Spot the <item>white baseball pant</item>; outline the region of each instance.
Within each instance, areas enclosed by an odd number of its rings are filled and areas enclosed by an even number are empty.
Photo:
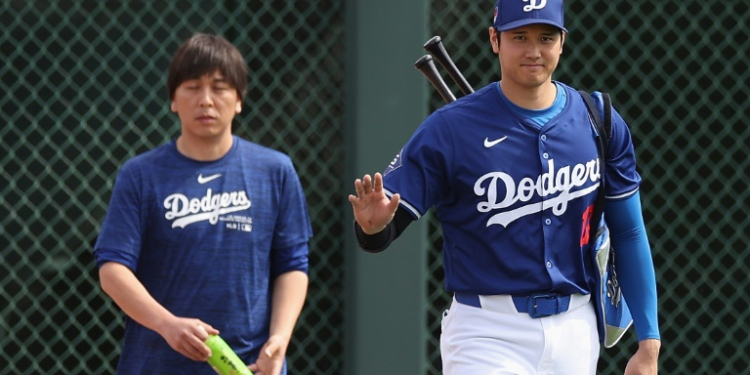
[[[595,374],[600,349],[595,312],[589,295],[572,295],[566,312],[539,318],[531,318],[527,312],[519,313],[510,295],[478,296],[482,307],[475,307],[457,302],[455,296],[449,309],[442,315],[441,354],[444,375],[578,375]]]

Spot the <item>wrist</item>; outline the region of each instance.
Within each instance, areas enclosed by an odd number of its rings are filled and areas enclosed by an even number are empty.
[[[385,226],[381,227],[376,227],[372,226],[367,228],[363,227],[362,228],[363,233],[370,236],[375,235],[381,232],[385,229]]]
[[[282,334],[271,334],[266,342],[271,345],[275,349],[265,352],[270,357],[274,357],[274,355],[279,355],[283,358],[286,354],[287,349],[291,340],[291,336],[289,336]]]
[[[274,334],[270,334],[269,339],[273,339],[278,342],[282,343],[286,343],[288,344],[291,340],[291,335],[281,334],[282,333],[278,333]]]
[[[364,234],[370,236],[375,235],[383,231],[387,225],[374,225],[374,223],[370,221],[364,223],[364,225],[355,219],[356,226],[358,226],[360,231]]]
[[[171,326],[176,317],[172,313],[166,312],[153,321],[153,327],[148,327],[150,328],[159,334],[163,336],[167,327]]]
[[[367,236],[372,237],[376,236],[382,233],[387,227],[387,225],[380,227],[376,227],[371,225],[366,227],[361,225],[359,222],[355,221],[355,231]]]
[[[661,345],[661,341],[657,339],[645,339],[640,341],[638,351],[642,351],[644,353],[657,359],[659,352]]]

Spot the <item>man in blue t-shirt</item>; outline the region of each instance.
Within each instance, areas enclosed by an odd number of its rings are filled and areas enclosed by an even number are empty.
[[[354,211],[356,237],[364,251],[381,252],[411,224],[433,207],[442,227],[445,288],[454,295],[450,308],[443,314],[441,337],[443,374],[530,374],[595,375],[600,349],[600,335],[596,312],[604,306],[594,306],[597,275],[589,239],[590,222],[599,193],[606,199],[605,214],[617,260],[617,275],[631,313],[640,347],[625,368],[625,375],[656,375],[660,345],[655,274],[641,211],[639,190],[641,177],[636,170],[635,152],[627,124],[612,107],[611,135],[604,161],[600,160],[587,105],[577,90],[552,79],[567,35],[563,20],[563,1],[498,0],[488,32],[492,50],[498,57],[502,79],[435,111],[424,121],[383,173],[355,180],[356,195],[349,196]]]
[[[94,249],[102,288],[128,316],[117,374],[215,374],[206,362],[211,350],[203,343],[209,334],[219,334],[251,369],[265,375],[286,374],[285,354],[306,296],[308,281],[308,242],[312,233],[303,190],[291,160],[285,155],[234,136],[231,131],[232,119],[240,112],[247,85],[247,68],[243,57],[233,45],[219,35],[196,34],[179,47],[170,63],[167,84],[171,108],[180,118],[181,134],[175,140],[129,160],[121,167],[116,180],[107,214]]]

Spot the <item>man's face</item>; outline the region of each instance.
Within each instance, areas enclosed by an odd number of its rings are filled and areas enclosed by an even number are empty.
[[[221,72],[217,71],[195,79],[183,81],[176,89],[171,104],[171,110],[179,115],[181,122],[183,135],[191,137],[209,138],[224,135],[231,134],[231,124],[235,115],[241,112],[241,100],[236,89],[227,82]]]
[[[515,85],[527,88],[534,88],[551,81],[551,77],[559,61],[564,41],[564,34],[556,27],[543,24],[533,24],[501,32],[490,27],[490,36],[493,49],[499,56],[503,81],[508,80]]]

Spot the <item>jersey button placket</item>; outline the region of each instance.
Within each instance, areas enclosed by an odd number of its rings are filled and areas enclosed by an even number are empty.
[[[543,221],[543,231],[545,234],[545,253],[548,253],[549,250],[550,242],[548,237],[552,237],[552,227],[551,229],[552,220],[550,217],[546,217]],[[541,134],[539,140],[540,138],[540,147],[542,152],[541,156],[543,160],[550,160],[550,154],[543,149],[547,147],[543,142],[547,142],[547,138],[546,134]],[[553,268],[553,264],[549,258],[547,258],[544,264],[549,271]],[[548,173],[550,172],[543,167],[542,170],[543,173]],[[542,200],[547,200],[549,197],[544,196]],[[542,164],[546,166],[546,162]],[[546,258],[549,254],[545,254]]]

